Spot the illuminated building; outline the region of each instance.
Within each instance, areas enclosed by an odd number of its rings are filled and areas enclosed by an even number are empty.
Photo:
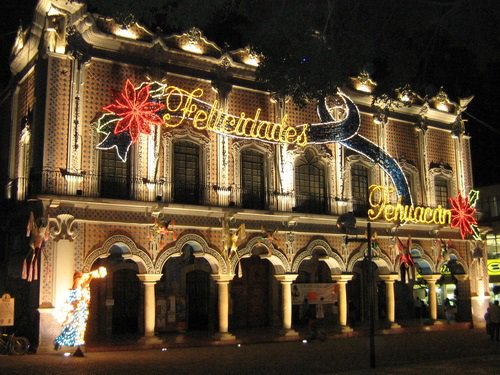
[[[246,49],[225,52],[195,29],[181,35],[160,36],[135,23],[120,25],[111,19],[87,13],[82,4],[60,0],[40,0],[29,32],[19,34],[11,60],[11,69],[18,81],[12,97],[12,124],[8,195],[18,201],[34,199],[42,203],[51,234],[41,258],[40,283],[40,351],[49,348],[59,328],[53,314],[63,302],[75,269],[87,272],[98,266],[106,266],[109,276],[93,283],[87,342],[135,333],[146,343],[158,342],[162,332],[187,329],[213,331],[220,340],[233,340],[236,329],[265,326],[282,330],[283,335],[295,336],[303,296],[308,296],[312,305],[322,292],[328,297],[324,303],[338,306],[335,317],[328,312],[325,319],[345,333],[351,331],[350,321],[367,321],[364,261],[367,244],[344,242],[345,235],[335,226],[340,215],[355,212],[359,237],[366,228],[370,185],[379,185],[387,192],[386,205],[419,212],[419,219],[408,223],[378,217],[373,221],[375,274],[378,287],[377,320],[380,327],[396,327],[414,316],[408,307],[417,295],[429,303],[429,322],[437,322],[444,317],[441,305],[447,296],[457,301],[456,319],[481,324],[484,308],[484,285],[476,281],[483,276],[471,272],[477,260],[471,256],[476,244],[439,216],[451,197],[467,196],[473,187],[469,143],[461,116],[470,99],[451,102],[442,88],[436,97],[424,101],[407,86],[399,91],[400,102],[373,101],[372,91],[377,85],[363,72],[335,97],[300,108],[287,99],[274,97],[254,78],[259,59]],[[415,264],[402,282],[400,277],[409,252]],[[397,244],[412,244],[406,250]]]
[[[473,257],[478,258],[482,258],[486,252],[487,260],[486,265],[481,264],[487,268],[488,279],[484,278],[485,288],[485,293],[489,295],[490,301],[500,298],[500,185],[491,185],[480,188],[480,199],[478,203],[479,221],[484,228],[485,235],[485,239],[484,243],[478,243],[473,253]]]

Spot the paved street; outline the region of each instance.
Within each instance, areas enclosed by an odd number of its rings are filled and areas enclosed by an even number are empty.
[[[193,347],[140,350],[132,350],[87,352],[84,358],[72,357],[65,357],[63,351],[46,354],[19,356],[0,356],[0,374],[20,374],[25,375],[48,374],[96,374],[239,374],[367,374],[498,374],[500,370],[500,343],[490,341],[483,330],[459,329],[454,330],[375,336],[376,356],[376,370],[369,370],[369,350],[368,337],[352,337],[346,338],[330,337],[324,342],[303,343],[299,341],[262,343],[234,345],[202,346]]]

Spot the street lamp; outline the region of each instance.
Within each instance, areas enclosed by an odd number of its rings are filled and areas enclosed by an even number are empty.
[[[369,311],[369,339],[370,361],[370,368],[375,368],[375,342],[374,338],[375,324],[375,310],[374,277],[372,263],[372,243],[371,224],[368,220],[367,227],[367,233],[366,238],[349,238],[349,234],[356,234],[356,216],[351,212],[340,215],[337,221],[337,226],[342,232],[346,234],[345,241],[346,244],[350,242],[367,243],[367,256],[366,258],[368,262],[368,289]]]

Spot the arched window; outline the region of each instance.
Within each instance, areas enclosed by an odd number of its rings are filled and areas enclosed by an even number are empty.
[[[130,163],[129,158],[124,162],[119,158],[114,148],[110,149],[100,151],[100,196],[102,197],[120,199],[128,199],[130,194]]]
[[[200,147],[196,144],[189,141],[179,141],[174,143],[173,152],[173,200],[175,203],[179,203],[200,204],[200,161],[199,163]]]
[[[449,195],[448,186],[448,180],[445,178],[440,176],[436,176],[434,181],[435,197],[435,203],[436,205],[440,205],[443,207],[448,207],[448,199]]]
[[[368,168],[358,163],[351,166],[351,188],[353,204],[353,213],[366,216],[367,211],[368,199],[368,189],[369,179]]]
[[[256,150],[250,149],[244,149],[241,153],[241,182],[242,190],[241,199],[243,208],[258,209],[264,209],[266,204],[265,193],[265,182],[264,155]]]
[[[312,151],[308,150],[304,153],[304,157],[299,160],[295,169],[296,211],[298,212],[321,213],[325,213],[328,211],[326,195],[325,170],[323,166],[318,162],[318,158],[314,155]]]

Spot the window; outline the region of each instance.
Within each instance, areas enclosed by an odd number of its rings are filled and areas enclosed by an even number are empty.
[[[125,163],[119,158],[114,148],[106,150],[101,150],[100,171],[100,196],[103,197],[119,199],[128,199],[130,191],[129,177],[130,169],[130,163],[128,159]]]
[[[173,172],[173,201],[177,203],[200,204],[200,174],[199,155],[200,151],[198,145],[189,141],[179,141],[174,143]]]
[[[264,155],[252,149],[244,149],[241,154],[241,170],[242,202],[242,206],[245,208],[258,209],[265,209],[265,189],[264,166]]]
[[[410,194],[415,205],[417,195],[415,190],[413,174],[412,173],[407,171],[403,171],[405,177],[408,184],[408,187],[410,191]]]
[[[303,159],[300,160],[295,170],[296,207],[296,212],[324,213],[327,212],[325,176],[324,167],[319,164],[310,150],[307,150]]]
[[[486,244],[488,256],[488,259],[499,259],[500,257],[500,234],[487,234],[486,237]]]
[[[368,198],[368,168],[364,167],[365,166],[358,164],[354,164],[351,169],[351,182],[353,205],[353,213],[362,215],[366,216],[367,212]]]
[[[435,180],[435,202],[436,206],[439,205],[443,207],[448,207],[448,196],[449,198],[448,189],[448,180],[442,177],[436,177]]]

